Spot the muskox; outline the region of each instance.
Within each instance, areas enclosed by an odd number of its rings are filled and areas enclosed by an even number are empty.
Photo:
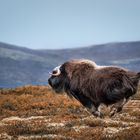
[[[135,94],[137,90],[138,84],[140,77],[140,72],[133,72],[123,68],[115,66],[100,66],[95,63],[95,62],[89,60],[83,59],[79,59],[81,60],[72,60],[68,61],[57,67],[53,70],[49,79],[48,80],[49,85],[57,92],[65,92],[70,96],[74,97],[75,98],[84,106],[94,115],[99,117],[103,117],[103,114],[99,111],[99,107],[101,104],[105,104],[106,106],[111,105],[110,116],[112,116],[116,113],[121,111],[123,106],[128,100],[131,96]]]

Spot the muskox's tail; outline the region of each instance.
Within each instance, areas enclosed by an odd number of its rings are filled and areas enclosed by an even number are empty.
[[[137,73],[137,77],[140,81],[140,72]]]
[[[134,85],[137,86],[140,80],[140,72],[139,72],[137,73],[136,74],[136,75],[132,77],[131,77]]]
[[[136,89],[137,89],[138,85],[140,82],[140,72],[139,72],[133,77],[132,78],[133,84]]]

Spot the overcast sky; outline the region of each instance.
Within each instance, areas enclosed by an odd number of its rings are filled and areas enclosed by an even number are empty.
[[[127,41],[131,41],[140,40],[140,0],[0,0],[0,41],[4,42],[36,49],[45,48],[49,49],[62,48],[72,47],[85,46],[110,42]]]

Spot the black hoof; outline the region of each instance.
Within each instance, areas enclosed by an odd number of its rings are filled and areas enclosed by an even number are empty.
[[[117,112],[111,112],[109,115],[109,117],[113,117],[116,113]]]
[[[121,112],[122,111],[122,107],[118,107],[117,110],[117,112]]]
[[[104,118],[104,117],[103,113],[99,112],[93,112],[92,114],[96,117],[103,118]]]
[[[103,119],[104,118],[104,114],[102,113],[100,113],[99,117]]]

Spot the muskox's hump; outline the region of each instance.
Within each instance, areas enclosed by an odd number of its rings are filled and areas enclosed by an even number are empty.
[[[98,67],[96,63],[93,61],[86,59],[75,59],[68,61],[71,63],[78,64],[82,64],[80,65],[84,64],[82,65],[86,64],[90,65],[96,68],[97,67]]]

